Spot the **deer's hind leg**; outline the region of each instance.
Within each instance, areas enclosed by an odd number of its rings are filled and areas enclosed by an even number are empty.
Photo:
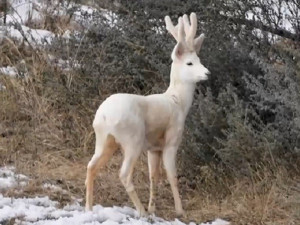
[[[95,130],[96,136],[96,142],[95,153],[92,158],[89,162],[87,168],[87,172],[85,184],[86,186],[86,210],[92,210],[93,195],[93,191],[94,181],[95,177],[101,168],[103,168],[114,153],[118,148],[118,146],[113,136],[109,134],[103,140],[101,134]]]

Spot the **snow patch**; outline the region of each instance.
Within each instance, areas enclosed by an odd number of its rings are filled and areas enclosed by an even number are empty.
[[[4,35],[15,39],[19,41],[23,41],[25,40],[29,42],[29,43],[33,45],[40,44],[50,44],[52,40],[55,36],[55,34],[47,30],[39,29],[32,29],[26,26],[22,25],[17,25],[19,26],[6,26],[4,30],[2,27],[2,36]]]
[[[58,202],[53,201],[46,197],[24,198],[8,198],[0,194],[0,222],[9,221],[9,220],[18,218],[24,224],[48,225],[67,224],[77,225],[86,224],[110,224],[108,225],[116,224],[151,225],[149,224],[160,225],[186,225],[177,219],[170,222],[154,216],[147,218],[138,218],[136,211],[127,207],[103,207],[99,205],[94,206],[92,212],[85,212],[78,202],[72,205],[68,205],[61,209],[57,208]],[[204,223],[200,225],[229,225],[229,223],[220,219],[218,219],[211,223]],[[192,225],[196,223],[189,223]]]
[[[12,13],[8,14],[6,20],[7,23],[18,23],[23,24],[29,19],[37,19],[41,17],[41,13],[34,9],[34,5],[38,6],[37,5],[39,4],[38,1],[26,0],[11,0],[10,3],[12,9]]]
[[[205,223],[199,224],[202,225],[229,225],[231,224],[227,221],[225,221],[223,220],[218,218],[217,220],[216,218],[216,220],[212,222]]]
[[[176,218],[174,221],[166,221],[163,219],[152,215],[147,218],[139,218],[136,210],[128,207],[103,207],[100,205],[94,205],[93,210],[87,213],[78,201],[62,208],[58,208],[59,204],[58,202],[50,200],[48,196],[31,198],[22,198],[6,197],[0,194],[0,224],[9,222],[10,220],[14,220],[16,224],[33,225],[63,225],[67,224],[78,225],[96,225],[100,224],[113,225],[125,224],[138,225],[186,225]],[[0,170],[0,191],[5,189],[14,187],[18,182],[23,180],[25,183],[29,178],[21,174],[16,174],[13,167],[2,167]],[[229,225],[229,222],[217,218],[214,222],[199,224],[202,225]],[[57,186],[47,183],[42,186],[48,189],[52,189],[56,191],[65,191]],[[191,223],[188,225],[196,225],[195,223]]]
[[[8,67],[0,67],[0,74],[2,74],[12,77],[16,77],[18,73],[18,70],[14,67],[6,66]],[[1,170],[0,172],[1,174]]]
[[[79,69],[81,66],[81,64],[79,64],[78,60],[64,60],[60,58],[56,58],[54,55],[50,55],[49,53],[48,58],[48,63],[57,67],[65,71],[71,71],[73,69]]]
[[[65,194],[69,193],[65,190],[64,190],[60,187],[59,186],[47,183],[45,183],[42,185],[44,189],[50,190],[56,192],[60,192]]]
[[[24,186],[28,183],[29,178],[24,175],[20,174],[15,174],[14,170],[16,170],[12,167],[3,167],[1,168],[0,169],[0,191],[6,190],[7,189],[14,188],[19,186],[23,187]]]
[[[6,90],[6,86],[0,83],[0,91],[5,91]]]

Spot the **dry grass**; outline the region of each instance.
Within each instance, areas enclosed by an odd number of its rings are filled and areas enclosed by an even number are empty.
[[[72,31],[77,30],[81,30],[82,28],[79,24],[74,21],[70,15],[56,15],[52,13],[54,12],[44,12],[44,16],[43,18],[35,19],[31,19],[26,22],[25,25],[31,28],[36,29],[44,29],[52,32],[59,35],[63,35],[67,30]]]
[[[262,224],[283,225],[288,225],[299,224],[300,220],[300,191],[299,180],[289,177],[287,173],[279,170],[274,177],[266,171],[263,173],[250,179],[246,178],[229,182],[227,187],[220,186],[210,193],[205,190],[205,183],[203,183],[203,188],[192,189],[187,185],[180,185],[184,207],[188,216],[182,219],[187,222],[193,221],[200,222],[212,220],[218,217],[226,219],[230,221],[234,224],[247,225],[245,224],[258,225]],[[53,152],[51,153],[39,154],[38,159],[33,160],[31,153],[19,155],[19,157],[15,159],[13,164],[17,167],[17,171],[29,175],[32,179],[30,183],[19,196],[26,196],[49,195],[51,199],[59,201],[62,205],[72,201],[71,196],[84,199],[85,191],[84,185],[86,165],[90,158],[91,154],[87,154],[86,156],[75,161],[65,158],[62,152]],[[109,163],[105,169],[100,173],[95,182],[95,192],[94,203],[106,206],[118,205],[121,206],[133,206],[128,197],[118,177],[118,172],[122,156],[119,151]],[[164,178],[159,184],[159,191],[157,199],[157,215],[167,219],[173,219],[175,216],[172,195],[170,187]],[[134,181],[138,193],[145,206],[147,205],[149,193],[149,185],[145,154],[136,166]],[[64,189],[69,191],[69,194],[53,193],[39,187],[44,183],[50,183],[61,186]],[[5,194],[17,196],[15,192]],[[216,189],[220,192],[215,193]],[[229,194],[226,190],[230,190]]]
[[[202,205],[198,212],[202,214],[195,217],[200,221],[209,218],[214,218],[216,215],[227,219],[235,224],[299,224],[299,188],[296,183],[292,184],[287,180],[283,181],[283,175],[279,173],[277,176],[271,179],[266,177],[262,180],[253,181],[246,179],[237,181],[227,188],[232,192],[221,199],[217,199],[212,196],[203,197]],[[192,206],[196,208],[201,198],[196,197],[190,201],[188,208]],[[195,211],[193,215],[198,214]]]

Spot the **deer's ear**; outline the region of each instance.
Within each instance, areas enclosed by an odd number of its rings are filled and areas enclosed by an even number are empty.
[[[200,50],[205,37],[204,33],[203,35],[202,33],[200,36],[195,39],[194,40],[194,47],[197,54],[198,54]]]
[[[184,47],[183,43],[182,42],[178,42],[173,51],[172,55],[172,59],[174,60],[177,59],[175,58],[180,59],[184,53],[185,48]]]

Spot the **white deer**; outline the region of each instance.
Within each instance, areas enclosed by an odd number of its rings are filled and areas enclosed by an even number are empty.
[[[161,160],[163,162],[172,191],[174,199],[176,213],[179,217],[184,213],[178,189],[176,169],[176,154],[181,141],[186,117],[191,106],[195,89],[196,83],[202,80],[206,80],[209,72],[201,63],[197,55],[201,47],[204,38],[203,34],[194,40],[197,28],[197,22],[196,13],[190,14],[190,23],[187,14],[179,18],[177,26],[175,28],[168,16],[165,17],[166,29],[170,32],[177,42],[171,56],[173,62],[171,66],[170,83],[169,87],[165,93],[146,96],[142,96],[130,94],[115,94],[107,98],[100,106],[96,113],[93,125],[96,137],[95,152],[87,167],[86,188],[86,210],[92,210],[93,190],[93,185],[95,176],[100,168],[102,168],[112,156],[115,151],[120,148],[123,150],[124,157],[120,172],[120,179],[140,216],[146,215],[145,209],[137,195],[132,180],[133,171],[137,160],[143,150],[147,149],[150,181],[150,197],[148,209],[149,214],[155,212],[155,186],[160,175]]]

